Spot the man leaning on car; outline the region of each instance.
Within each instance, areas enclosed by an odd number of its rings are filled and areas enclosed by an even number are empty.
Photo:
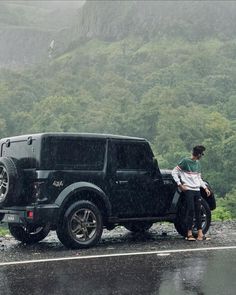
[[[184,193],[187,205],[187,224],[188,228],[186,240],[191,241],[195,241],[195,239],[192,232],[194,215],[195,214],[198,233],[197,240],[204,240],[209,239],[204,236],[202,231],[201,208],[201,198],[200,187],[204,188],[208,197],[209,197],[211,193],[204,182],[201,177],[201,166],[199,160],[204,156],[205,146],[199,145],[193,148],[191,157],[182,159],[176,167],[172,171],[172,175],[180,190]]]

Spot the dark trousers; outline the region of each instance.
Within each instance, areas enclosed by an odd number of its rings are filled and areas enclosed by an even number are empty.
[[[198,230],[202,229],[201,207],[201,196],[200,191],[199,191],[188,190],[184,192],[186,201],[187,203],[187,207],[186,218],[188,230],[192,230],[194,217],[195,214],[197,229]]]

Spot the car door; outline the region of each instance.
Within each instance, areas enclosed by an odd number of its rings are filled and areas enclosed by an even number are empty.
[[[158,202],[158,181],[154,180],[156,176],[153,173],[153,154],[147,141],[143,141],[111,140],[111,153],[113,158],[112,165],[113,165],[111,181],[111,202],[113,214],[120,217],[137,217],[152,216],[156,215],[156,209]]]

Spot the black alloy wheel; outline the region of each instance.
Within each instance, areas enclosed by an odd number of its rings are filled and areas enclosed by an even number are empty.
[[[23,180],[22,182],[22,173],[20,167],[19,169],[18,161],[15,159],[5,157],[1,157],[0,160],[0,205],[5,205],[3,206],[16,204],[19,200],[19,197],[21,193]]]
[[[92,246],[96,244],[100,239],[103,231],[103,227],[102,216],[100,211],[95,204],[89,201],[81,200],[71,205],[66,211],[64,215],[62,223],[58,225],[57,231],[57,235],[62,244],[68,248],[76,249],[81,248],[87,248]]]
[[[187,207],[184,198],[180,202],[179,206],[176,219],[174,223],[175,228],[179,234],[186,238],[187,234],[186,214]],[[201,199],[201,208],[202,224],[202,228],[203,234],[206,234],[209,229],[211,222],[211,211],[206,201],[202,198]],[[194,218],[193,235],[197,237],[197,230],[195,220]]]
[[[42,240],[49,234],[50,230],[50,224],[42,225],[36,225],[28,227],[26,227],[22,225],[11,223],[9,223],[8,226],[10,232],[13,237],[17,240],[23,243],[27,244],[31,244],[36,243]]]
[[[0,203],[1,203],[5,200],[8,193],[9,187],[9,177],[7,172],[6,167],[0,164]]]

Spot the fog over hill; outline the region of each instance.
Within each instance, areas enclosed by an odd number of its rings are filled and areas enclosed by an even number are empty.
[[[229,195],[230,200],[236,197],[236,178],[234,172],[236,160],[236,2],[217,1],[88,1],[84,3],[76,2],[33,1],[0,2],[0,83],[0,137],[49,131],[114,133],[148,138],[162,168],[172,168],[180,158],[186,156],[193,146],[201,143],[208,148],[203,161],[206,178],[220,196]]]
[[[229,38],[236,33],[236,3],[231,1],[87,1],[80,11],[77,25],[78,31],[78,35],[82,37],[93,38],[101,38],[107,40],[115,40],[126,37],[131,34],[140,35],[147,39],[159,37],[178,36],[194,41],[207,37],[222,37]]]
[[[47,62],[49,45],[55,39],[55,55],[63,53],[82,40],[100,39],[106,41],[115,41],[131,36],[139,36],[145,41],[167,38],[179,38],[194,42],[207,38],[218,38],[224,40],[228,40],[236,36],[236,2],[225,1],[105,1],[66,1],[0,1],[0,67],[14,67],[42,62]]]
[[[60,32],[73,26],[77,20],[78,14],[78,10],[84,3],[84,1],[0,1],[0,67],[7,67],[16,68],[40,62],[45,62],[47,59],[49,54],[48,52],[50,43],[55,39]]]

